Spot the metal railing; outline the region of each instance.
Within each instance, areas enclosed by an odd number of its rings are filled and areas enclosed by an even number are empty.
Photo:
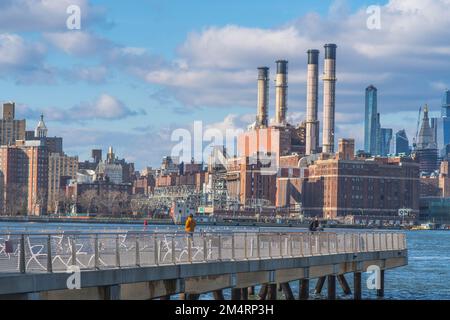
[[[288,232],[282,233],[250,232],[203,232],[190,235],[183,233],[131,232],[121,233],[98,233],[0,234],[0,273],[65,272],[69,266],[75,265],[82,269],[102,269],[132,267],[233,260],[246,260],[296,257],[396,250],[406,249],[406,234],[383,232],[378,233]]]

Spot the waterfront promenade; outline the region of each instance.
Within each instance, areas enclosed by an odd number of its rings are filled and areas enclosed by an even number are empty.
[[[383,295],[384,270],[407,265],[406,239],[404,234],[383,232],[374,233],[292,232],[277,233],[271,232],[208,232],[196,233],[192,239],[182,233],[134,232],[112,233],[68,233],[0,234],[0,299],[145,299],[166,298],[179,294],[185,299],[197,299],[200,294],[213,293],[216,299],[223,299],[223,289],[231,288],[233,299],[246,299],[249,291],[256,286],[261,285],[260,299],[272,299],[276,297],[277,286],[281,287],[287,299],[294,299],[288,282],[300,281],[301,292],[298,298],[308,299],[310,279],[318,279],[316,291],[320,291],[326,280],[329,300],[336,298],[336,280],[347,293],[351,292],[344,275],[353,273],[354,279],[353,295],[358,300],[361,296],[361,272],[365,272],[370,265],[380,267],[381,285],[378,295]],[[65,272],[73,264],[81,269],[81,290],[71,290],[67,289],[67,279],[71,275]]]

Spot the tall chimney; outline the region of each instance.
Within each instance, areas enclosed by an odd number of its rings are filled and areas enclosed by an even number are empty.
[[[324,82],[323,95],[323,106],[324,104],[323,113],[323,153],[334,153],[335,123],[335,95],[336,73],[336,50],[337,46],[334,44],[325,44],[325,51],[324,74],[323,80]]]
[[[256,127],[260,128],[264,128],[268,126],[268,101],[269,95],[268,97],[269,91],[269,67],[258,67],[258,96]]]
[[[276,100],[275,104],[276,108],[276,116],[275,120],[277,124],[286,124],[287,100],[287,60],[276,60],[277,65],[276,86]]]
[[[319,146],[319,132],[318,109],[318,66],[319,50],[307,50],[308,57],[307,76],[307,99],[306,122],[306,155],[309,155],[317,153]]]

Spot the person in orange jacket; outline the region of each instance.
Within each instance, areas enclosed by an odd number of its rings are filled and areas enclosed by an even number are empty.
[[[190,214],[186,221],[185,226],[185,231],[192,237],[193,234],[195,230],[196,224],[196,222],[193,217],[193,214]]]

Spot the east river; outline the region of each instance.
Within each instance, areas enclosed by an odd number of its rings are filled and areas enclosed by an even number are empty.
[[[388,270],[385,275],[385,299],[393,299],[420,300],[424,299],[437,300],[450,299],[450,242],[450,231],[406,231],[408,251],[408,265],[397,269]],[[56,223],[24,223],[0,222],[0,234],[7,232],[20,232],[25,231],[29,232],[56,231],[73,231],[90,232],[107,231],[111,232],[136,230],[141,231],[145,228],[141,225],[105,224],[69,223],[62,224]],[[364,288],[368,274],[363,273],[363,299],[377,299],[375,291]],[[242,231],[244,229],[255,231],[256,227],[205,227],[199,226],[198,229],[204,229],[225,230],[229,231],[238,229]],[[146,230],[173,231],[182,228],[175,226],[154,226],[148,225]],[[272,231],[276,232],[285,231],[305,231],[304,229],[286,228],[258,228],[264,232]],[[311,281],[311,299],[322,299],[326,296],[313,296],[315,281]],[[290,283],[295,296],[298,296],[298,281]],[[344,296],[341,289],[337,288],[337,292],[340,299],[351,299],[351,296]],[[352,274],[347,274],[348,283],[352,286]],[[211,295],[202,295],[200,299],[211,299]],[[224,291],[225,298],[229,298],[229,290]],[[322,293],[326,295],[326,285]]]

